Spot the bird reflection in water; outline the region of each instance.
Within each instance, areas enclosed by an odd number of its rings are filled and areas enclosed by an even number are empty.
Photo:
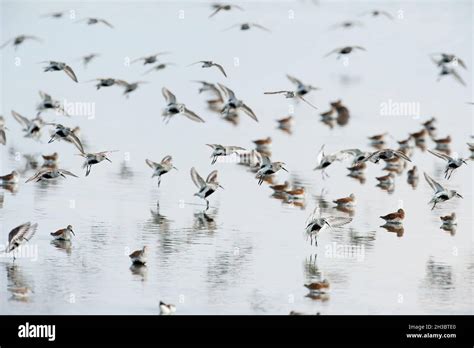
[[[125,180],[126,179],[130,179],[132,178],[134,174],[131,168],[127,165],[127,161],[123,160],[120,166],[119,175],[120,178]]]
[[[141,264],[133,263],[132,264],[129,269],[130,269],[131,273],[142,281],[146,281],[148,272],[147,266],[145,264]]]
[[[382,228],[386,229],[388,233],[389,232],[396,233],[397,237],[402,237],[404,233],[404,228],[402,224],[398,224],[384,223],[386,224],[379,226]]]
[[[72,249],[72,245],[71,241],[67,240],[63,240],[55,239],[51,241],[51,243],[52,245],[59,250],[64,252],[69,255],[71,254]]]
[[[20,266],[17,264],[6,264],[7,284],[7,289],[11,295],[10,300],[15,301],[24,302],[28,302],[31,300],[31,296],[34,292],[28,283],[21,270]]]

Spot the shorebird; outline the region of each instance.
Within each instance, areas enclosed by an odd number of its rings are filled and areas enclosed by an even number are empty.
[[[356,201],[355,196],[355,195],[351,193],[348,197],[344,197],[339,199],[333,200],[333,204],[334,202],[337,206],[341,206],[345,207],[350,206],[354,206]]]
[[[206,211],[209,207],[209,202],[207,198],[219,188],[224,188],[218,183],[217,178],[218,171],[216,170],[212,171],[208,176],[205,181],[198,173],[193,166],[190,171],[192,180],[199,190],[198,192],[193,195],[200,197],[206,201]]]
[[[61,113],[66,116],[69,116],[59,101],[55,100],[48,94],[42,91],[39,91],[39,94],[42,100],[41,101],[37,106],[37,111],[38,111],[37,115],[40,115],[43,111],[50,110],[54,110]]]
[[[346,55],[356,50],[359,50],[366,51],[366,49],[360,46],[346,46],[344,47],[336,48],[325,55],[324,57],[328,57],[328,56],[333,54],[336,53],[338,54],[337,59],[339,59],[342,55]]]
[[[306,191],[304,187],[299,187],[288,190],[283,191],[284,195],[286,199],[286,203],[295,203],[297,202],[305,199],[305,195]]]
[[[465,143],[467,144],[469,149],[471,152],[471,160],[474,156],[474,143]]]
[[[6,145],[6,135],[5,130],[7,130],[7,128],[5,126],[5,122],[3,116],[0,116],[0,144],[5,145]]]
[[[386,11],[374,9],[375,10],[368,11],[360,14],[360,16],[370,15],[373,17],[377,17],[384,16],[391,20],[393,20],[394,19],[392,15]]]
[[[322,232],[328,229],[340,227],[349,223],[352,221],[352,218],[340,217],[335,217],[331,216],[323,218],[320,213],[319,207],[316,207],[312,214],[308,218],[306,222],[306,226],[305,231],[307,235],[311,240],[311,246],[314,238],[317,247],[317,235]]]
[[[138,81],[130,83],[127,82],[122,80],[118,80],[117,79],[116,84],[124,88],[124,92],[123,95],[124,95],[128,98],[129,98],[129,94],[137,89],[141,84],[145,84],[149,82],[147,81]]]
[[[171,65],[175,65],[174,63],[168,62],[164,62],[156,65],[150,69],[144,72],[143,75],[148,74],[153,71],[158,71],[162,70]]]
[[[98,83],[96,85],[97,90],[101,88],[102,87],[108,87],[125,82],[125,81],[113,78],[98,78],[86,81],[85,80],[86,83],[91,82],[98,81]]]
[[[52,168],[44,168],[39,171],[33,176],[28,179],[25,183],[27,183],[31,181],[35,181],[38,182],[44,180],[50,180],[58,178],[60,176],[66,179],[66,175],[72,176],[77,178],[78,176],[69,171],[62,169]]]
[[[62,18],[66,11],[55,11],[57,12],[52,12],[41,15],[40,17],[45,18],[52,18],[57,19]]]
[[[467,67],[462,59],[453,54],[443,53],[435,53],[430,56],[436,56],[440,59],[435,59],[433,60],[435,64],[436,64],[440,67],[447,64],[452,64],[455,66],[459,64],[459,65],[465,69],[467,69]]]
[[[79,20],[75,23],[80,22],[87,21],[87,24],[90,25],[94,25],[100,23],[101,23],[109,27],[110,28],[114,28],[114,27],[111,23],[106,20],[101,18],[88,17]]]
[[[139,61],[143,61],[143,65],[152,64],[157,62],[158,60],[158,56],[168,54],[171,52],[159,52],[150,55],[138,58],[135,59],[131,61],[131,65],[132,64]]]
[[[245,10],[241,7],[237,5],[229,4],[221,4],[215,3],[217,4],[213,4],[212,7],[214,10],[209,16],[210,19],[212,17],[221,11],[229,11],[233,9],[240,9],[238,10],[244,11]]]
[[[43,166],[53,166],[57,164],[59,156],[57,152],[52,153],[54,154],[48,155],[42,155],[42,157],[44,161]]]
[[[57,71],[64,71],[71,79],[77,83],[79,81],[78,80],[73,70],[70,66],[63,62],[49,61],[44,61],[40,63],[47,63],[48,65],[44,68],[44,72]]]
[[[244,23],[239,23],[225,29],[223,30],[225,31],[229,30],[233,28],[238,27],[243,31],[249,30],[254,27],[257,28],[258,28],[267,32],[271,32],[269,29],[259,24],[255,23],[250,23],[246,22]]]
[[[263,93],[267,95],[278,94],[284,94],[287,99],[293,98],[300,99],[310,106],[315,109],[318,109],[318,107],[314,105],[307,100],[302,96],[300,95],[295,91],[286,91],[284,90],[282,91],[265,92]]]
[[[50,233],[54,238],[56,240],[66,241],[70,241],[72,237],[71,234],[75,236],[72,225],[68,225],[66,228],[58,230],[55,232]]]
[[[369,151],[363,151],[359,149],[345,149],[347,150],[342,150],[339,152],[345,156],[341,155],[341,159],[344,159],[346,154],[352,156],[353,160],[352,164],[355,168],[358,164],[362,164],[364,159],[370,156],[371,152]],[[361,169],[365,169],[365,165],[363,168],[358,168]]]
[[[385,136],[389,133],[385,132],[384,133],[378,134],[372,136],[368,136],[369,141],[370,139],[371,144],[379,145],[380,144],[384,144],[385,142]]]
[[[417,183],[419,178],[418,174],[418,170],[417,166],[413,166],[413,168],[407,171],[407,182],[413,186],[414,189],[417,185]]]
[[[177,170],[177,168],[173,166],[172,160],[172,156],[168,155],[162,159],[160,163],[154,162],[148,159],[145,160],[147,165],[154,170],[152,177],[158,176],[158,187],[160,186],[161,180],[161,176],[167,173],[173,169]]]
[[[6,253],[10,253],[31,239],[35,233],[37,229],[38,223],[32,224],[28,222],[15,228],[9,233],[8,238],[8,244],[5,250]],[[15,260],[15,255],[13,255],[13,260]]]
[[[273,175],[281,169],[287,172],[289,171],[283,167],[286,164],[283,162],[271,162],[271,160],[266,156],[262,156],[262,163],[255,177],[259,180],[258,184],[261,185],[267,176]]]
[[[159,306],[161,315],[168,315],[173,313],[176,312],[176,306],[172,304],[167,304],[161,301],[160,300]]]
[[[320,90],[320,88],[313,86],[312,85],[303,83],[302,81],[288,74],[287,73],[287,77],[295,86],[296,84],[296,94],[300,96],[303,96],[314,90]]]
[[[288,132],[291,133],[291,128],[293,124],[294,117],[290,115],[290,116],[275,120],[278,124],[278,129],[280,129]]]
[[[362,22],[358,21],[348,20],[342,22],[334,24],[335,25],[330,26],[330,29],[337,29],[339,28],[348,29],[356,27],[362,27],[364,26]]]
[[[201,68],[206,68],[217,67],[222,73],[226,78],[227,76],[223,67],[223,66],[212,61],[208,61],[204,60],[203,61],[199,61],[191,64],[189,66],[195,65],[198,64],[202,64]]]
[[[329,176],[325,171],[326,168],[336,161],[341,161],[347,158],[349,154],[346,150],[340,151],[335,152],[329,155],[325,155],[324,151],[325,145],[323,144],[317,156],[317,160],[316,166],[312,169],[315,170],[321,170],[322,175],[323,179],[325,176]]]
[[[442,224],[446,226],[450,226],[457,225],[456,216],[456,215],[454,212],[449,215],[445,216],[441,216],[440,218],[442,222]]]
[[[82,61],[85,68],[86,68],[91,61],[100,56],[100,55],[96,53],[93,53],[86,55],[80,58]]]
[[[9,287],[6,289],[11,292],[12,296],[11,298],[14,300],[21,301],[28,301],[30,295],[35,292],[34,291],[28,287]]]
[[[324,279],[324,280],[316,282],[313,282],[308,284],[304,284],[305,287],[311,292],[322,292],[326,291],[323,289],[327,289],[331,286],[330,285],[327,279]]]
[[[18,183],[20,175],[17,171],[13,170],[11,173],[1,176],[0,177],[0,185],[7,185],[14,184]]]
[[[382,216],[380,216],[380,218],[385,220],[387,223],[396,224],[401,224],[403,220],[405,217],[405,212],[404,210],[400,208],[395,212]]]
[[[56,127],[54,132],[51,137],[51,139],[47,142],[50,143],[58,139],[67,139],[79,149],[81,153],[84,153],[84,149],[82,143],[71,128],[63,126],[64,125],[53,123],[48,123],[46,124],[54,126]]]
[[[15,50],[17,49],[20,44],[21,44],[26,40],[32,40],[40,42],[44,41],[43,40],[35,36],[31,35],[19,35],[7,41],[3,44],[0,47],[0,49],[2,49],[8,45],[10,42],[14,46]]]
[[[440,184],[430,177],[428,174],[424,173],[424,175],[425,179],[432,189],[434,190],[434,194],[432,198],[428,203],[429,204],[433,204],[432,211],[438,203],[447,201],[448,200],[454,197],[464,198],[455,190],[449,190],[445,188]]]
[[[432,117],[432,118],[422,123],[423,127],[432,135],[433,132],[436,131],[436,127],[434,125],[436,122],[437,121],[435,117]]]
[[[443,149],[449,147],[449,145],[451,142],[451,138],[449,135],[444,138],[436,138],[438,139],[433,138],[432,141],[436,143],[436,147],[438,148],[442,148]]]
[[[287,188],[288,190],[290,186],[290,183],[287,181],[286,181],[282,184],[271,185],[270,188],[272,189],[276,192],[286,192]]]
[[[245,149],[241,147],[237,146],[225,146],[218,144],[205,144],[208,146],[212,148],[213,149],[213,153],[211,154],[212,162],[211,164],[214,164],[220,156],[228,156],[234,154],[238,154],[238,151],[245,151]]]
[[[375,179],[379,181],[379,185],[388,186],[393,185],[394,183],[394,175],[391,171],[389,174],[383,176],[377,177]]]
[[[42,127],[46,124],[40,116],[35,117],[37,118],[29,119],[12,110],[11,113],[15,120],[23,127],[23,131],[26,133],[24,137],[29,137],[37,139],[40,137]]]
[[[448,76],[448,75],[452,76],[455,80],[461,84],[461,85],[466,86],[466,84],[465,82],[454,68],[449,67],[445,65],[441,65],[441,69],[438,75],[437,82],[439,82],[444,76]]]
[[[231,89],[219,83],[217,84],[224,94],[227,100],[221,112],[225,117],[230,113],[235,110],[241,110],[253,119],[258,122],[257,117],[250,107],[249,107],[241,100],[237,99],[234,92]]]
[[[454,171],[458,168],[462,166],[462,164],[466,164],[467,165],[466,159],[461,158],[457,158],[451,157],[445,154],[434,151],[428,149],[428,153],[429,152],[435,156],[444,160],[448,162],[447,163],[445,171],[445,179],[450,179],[451,176]]]
[[[383,150],[379,150],[372,153],[361,161],[365,162],[370,160],[374,163],[378,163],[380,159],[385,160],[390,160],[397,157],[405,160],[411,162],[410,158],[405,155],[406,154],[399,150],[385,149],[381,149]]]
[[[144,245],[143,249],[132,252],[129,256],[133,264],[140,265],[145,265],[147,260],[148,247]]]
[[[167,105],[162,114],[166,123],[168,123],[171,118],[177,114],[180,114],[196,122],[205,122],[204,120],[192,111],[186,108],[185,104],[178,103],[175,95],[168,90],[167,88],[163,87],[162,89],[162,93],[167,103]]]
[[[85,162],[84,162],[82,167],[86,169],[86,176],[90,175],[92,165],[97,164],[105,160],[111,162],[112,162],[107,156],[108,154],[112,152],[116,152],[118,150],[113,150],[109,151],[104,151],[96,153],[86,153],[82,151],[78,155],[83,157],[85,158]]]

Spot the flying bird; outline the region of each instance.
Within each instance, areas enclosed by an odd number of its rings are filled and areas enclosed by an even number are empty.
[[[259,24],[255,23],[251,23],[245,22],[246,23],[241,23],[233,25],[223,30],[226,31],[239,26],[240,30],[245,31],[249,30],[252,28],[258,28],[262,30],[267,32],[271,32],[269,29]]]
[[[306,221],[306,226],[305,231],[307,235],[311,240],[311,245],[314,237],[316,247],[317,245],[317,235],[322,232],[330,229],[340,227],[345,225],[351,222],[353,218],[341,217],[336,217],[330,216],[326,217],[322,217],[320,212],[320,208],[316,207],[315,209]]]
[[[428,152],[439,158],[443,159],[447,162],[444,174],[445,174],[445,179],[449,180],[453,172],[463,164],[467,164],[466,159],[465,159],[458,157],[451,157],[443,153],[437,152],[438,151],[433,151],[428,149]]]
[[[39,139],[41,132],[42,127],[47,124],[43,120],[39,115],[32,119],[29,119],[12,110],[11,113],[15,120],[22,126],[25,133],[25,137],[29,137]]]
[[[158,56],[168,54],[171,52],[159,52],[150,55],[137,58],[131,61],[131,64],[135,63],[139,61],[143,61],[143,65],[152,64],[158,61]]]
[[[166,123],[168,123],[171,118],[172,117],[178,114],[180,114],[196,122],[206,122],[195,113],[187,108],[184,104],[178,103],[176,98],[174,94],[167,89],[168,88],[162,87],[162,93],[167,103],[167,105],[162,114]]]
[[[199,190],[198,192],[193,195],[200,197],[206,201],[206,211],[209,207],[209,202],[207,198],[219,188],[223,188],[217,180],[217,176],[218,172],[217,170],[212,171],[208,176],[205,181],[198,173],[194,167],[191,168],[191,177],[193,182]]]
[[[78,80],[73,70],[70,66],[63,62],[49,61],[44,61],[40,63],[48,63],[48,66],[44,67],[44,72],[57,71],[64,71],[71,79],[77,83],[79,81]]]
[[[287,172],[289,171],[284,167],[285,163],[283,162],[271,162],[271,161],[268,156],[263,155],[262,158],[262,162],[260,167],[258,171],[257,170],[256,178],[259,179],[258,184],[261,185],[266,178],[267,177],[274,174],[280,170],[281,169]]]
[[[101,18],[87,17],[88,18],[84,18],[77,21],[75,23],[80,22],[86,21],[87,23],[87,25],[93,25],[101,23],[109,27],[110,28],[114,28],[114,27],[111,23],[106,20]]]
[[[96,53],[93,53],[86,55],[80,58],[82,61],[85,68],[87,67],[90,62],[100,56],[100,55]]]
[[[161,176],[167,173],[173,169],[177,170],[177,168],[173,166],[173,161],[172,156],[168,155],[162,159],[160,163],[158,163],[148,159],[145,160],[147,165],[154,170],[152,177],[152,178],[156,176],[158,177],[158,187],[160,186],[161,180]]]
[[[283,91],[285,90],[281,91],[265,92],[264,93],[264,94],[269,95],[278,94],[282,94],[288,99],[293,98],[302,100],[304,102],[313,108],[317,110],[319,108],[318,107],[314,105],[307,100],[302,96],[297,93],[298,92],[292,91]]]
[[[325,55],[324,57],[328,57],[328,56],[333,54],[336,53],[338,54],[337,59],[338,59],[343,55],[347,55],[356,50],[359,50],[366,51],[366,49],[360,46],[346,46],[344,47],[336,48]]]
[[[57,178],[60,176],[66,179],[66,175],[72,176],[78,178],[78,176],[69,171],[63,169],[51,168],[45,168],[43,169],[42,169],[36,173],[26,181],[24,182],[27,183],[33,181],[38,182],[44,180],[52,180]]]
[[[19,45],[20,45],[26,40],[33,40],[39,42],[43,42],[43,40],[36,36],[30,35],[19,35],[7,41],[3,44],[0,47],[0,49],[2,49],[8,45],[10,42],[14,46],[15,50],[17,49]]]
[[[212,17],[221,11],[229,11],[235,8],[240,10],[243,11],[245,10],[241,7],[237,5],[225,4],[220,4],[216,3],[218,4],[213,4],[212,7],[214,10],[209,16],[210,19]]]
[[[200,61],[193,63],[188,66],[191,66],[197,64],[202,64],[202,66],[200,67],[204,68],[217,67],[222,73],[226,78],[227,76],[222,65],[215,63],[212,61],[207,61],[203,60],[205,61]]]
[[[86,169],[86,176],[90,175],[92,165],[98,164],[99,163],[105,160],[109,162],[113,162],[107,157],[108,154],[113,152],[117,152],[117,150],[112,150],[110,151],[105,151],[94,153],[88,153],[82,152],[78,155],[83,157],[85,158],[85,162],[84,162],[82,167]]]
[[[51,139],[47,142],[50,143],[58,139],[67,139],[79,149],[81,153],[84,153],[84,149],[82,144],[80,140],[72,129],[56,123],[48,123],[46,124],[54,126],[56,127],[54,132],[51,137]]]
[[[220,156],[228,156],[232,154],[238,154],[238,151],[244,151],[245,149],[241,147],[237,146],[225,146],[218,144],[205,144],[208,146],[212,148],[213,149],[213,153],[211,154],[211,158],[213,159],[211,164],[214,164]]]
[[[428,174],[424,173],[424,175],[425,179],[430,186],[434,191],[434,194],[432,198],[428,203],[429,204],[433,204],[432,209],[433,210],[439,202],[444,202],[454,197],[464,198],[455,190],[449,190],[445,188],[440,184],[430,177]]]
[[[229,88],[219,83],[217,84],[224,94],[227,100],[221,112],[225,116],[227,116],[234,111],[241,110],[253,119],[258,122],[257,117],[251,108],[246,105],[242,100],[237,99],[234,92]]]
[[[12,252],[23,244],[29,241],[33,237],[36,232],[38,225],[37,223],[33,224],[29,222],[21,225],[15,228],[9,233],[8,238],[8,243],[5,252],[8,253]],[[13,260],[15,260],[15,255],[13,255]]]

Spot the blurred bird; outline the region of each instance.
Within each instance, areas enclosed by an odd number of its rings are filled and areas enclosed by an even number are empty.
[[[162,93],[167,103],[167,105],[162,114],[166,123],[168,123],[171,118],[176,115],[180,114],[196,122],[205,122],[204,120],[192,111],[186,108],[185,104],[178,103],[176,98],[174,94],[170,92],[167,88],[163,87],[162,89]]]
[[[3,44],[0,47],[0,49],[2,49],[8,45],[10,42],[14,46],[15,50],[17,49],[19,45],[20,45],[26,40],[33,40],[39,42],[43,42],[43,40],[36,36],[30,35],[19,35],[7,41]]]
[[[213,4],[212,7],[214,10],[209,16],[210,19],[212,17],[221,11],[229,11],[235,8],[240,10],[243,11],[245,10],[241,7],[237,5],[229,4],[223,4],[215,3],[217,4]]]
[[[45,67],[44,68],[44,72],[57,71],[64,71],[71,79],[77,83],[79,81],[78,80],[73,70],[70,66],[63,62],[49,61],[44,61],[40,63],[46,63],[49,65]]]
[[[13,251],[22,245],[30,240],[36,232],[38,225],[37,223],[33,224],[29,222],[21,225],[15,228],[9,233],[8,238],[8,244],[4,252],[9,253]],[[13,260],[15,260],[15,255],[13,255]]]
[[[190,66],[198,64],[202,64],[201,68],[206,68],[217,67],[222,73],[226,78],[227,76],[222,65],[212,62],[214,61],[209,61],[203,60],[205,61],[200,61],[193,63],[188,66]]]
[[[229,88],[219,83],[217,84],[224,94],[227,100],[222,111],[222,115],[226,116],[234,110],[241,110],[253,119],[258,122],[257,117],[251,108],[246,105],[242,100],[237,99],[234,92]]]
[[[271,32],[269,29],[259,24],[255,23],[250,23],[246,22],[244,23],[240,23],[232,25],[232,26],[225,29],[223,30],[225,31],[229,30],[233,28],[238,27],[241,29],[239,30],[245,31],[249,30],[252,28],[258,28],[262,30],[267,32]]]
[[[211,164],[215,164],[216,160],[217,161],[218,157],[224,156],[228,156],[232,154],[238,154],[239,151],[245,151],[245,149],[241,147],[237,146],[225,146],[218,144],[205,144],[208,146],[212,148],[213,149],[213,153],[211,154],[212,162]]]
[[[66,170],[62,169],[52,168],[54,169],[48,168],[44,168],[39,171],[34,175],[28,179],[25,183],[32,181],[38,182],[44,180],[50,180],[58,178],[60,176],[66,179],[66,175],[72,176],[77,178],[78,176]]]
[[[111,23],[106,20],[101,18],[87,17],[88,18],[84,18],[77,21],[75,22],[82,22],[86,21],[87,23],[87,25],[93,25],[101,23],[109,27],[110,28],[114,28],[114,27]]]
[[[193,195],[200,197],[206,201],[206,211],[209,207],[209,202],[207,198],[219,188],[224,188],[218,183],[217,178],[218,171],[216,170],[212,171],[208,176],[205,181],[198,173],[193,166],[190,171],[192,180],[199,190],[198,192]]]
[[[177,168],[173,166],[172,160],[171,156],[167,155],[162,159],[160,163],[154,162],[148,159],[145,160],[147,165],[154,170],[152,177],[158,176],[158,187],[160,186],[161,180],[161,176],[167,173],[173,169],[177,170]]]
[[[434,191],[434,194],[432,198],[428,203],[429,204],[433,204],[432,209],[433,210],[439,202],[444,202],[454,197],[464,198],[455,190],[449,190],[445,188],[429,176],[428,174],[424,173],[424,175],[425,179],[430,186]]]
[[[344,47],[336,48],[325,55],[324,57],[328,57],[328,56],[333,54],[336,53],[338,54],[337,59],[338,59],[343,55],[347,55],[356,50],[359,50],[366,51],[366,49],[360,46],[346,46]]]

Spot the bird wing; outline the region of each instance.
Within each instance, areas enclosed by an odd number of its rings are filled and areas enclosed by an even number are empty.
[[[314,105],[306,99],[303,97],[299,95],[298,96],[299,100],[300,99],[313,108],[317,110],[318,108],[318,107]]]
[[[437,193],[441,191],[444,191],[444,188],[427,174],[424,171],[424,175],[425,179],[433,190]]]
[[[38,225],[37,223],[33,224],[32,226],[30,222],[21,225],[12,230],[9,234],[9,243],[6,249],[6,252],[9,252],[15,249],[14,245],[18,243],[19,244],[23,242],[24,240],[28,241],[35,233],[37,229]]]
[[[215,63],[212,64],[212,65],[217,67],[223,74],[226,78],[227,76],[225,72],[223,67],[222,66],[222,65]]]
[[[79,177],[78,176],[69,171],[62,169],[60,169],[60,172],[63,174],[75,177]]]
[[[30,120],[25,117],[21,115],[15,111],[12,110],[11,113],[12,115],[18,123],[19,122],[24,128],[28,128],[30,121]]]
[[[242,104],[241,108],[242,108],[243,111],[253,119],[258,122],[258,118],[257,117],[250,107],[249,108],[246,104]]]
[[[196,122],[200,122],[204,123],[206,121],[203,119],[195,113],[194,112],[190,110],[185,107],[181,113],[188,118]]]
[[[162,93],[165,99],[169,104],[172,103],[176,103],[176,96],[166,88],[164,86],[162,89]]]
[[[349,223],[352,221],[352,218],[344,217],[329,217],[325,219],[330,226],[331,228],[340,227]]]
[[[271,30],[259,24],[255,23],[251,23],[251,26],[253,26],[268,32],[271,32]]]
[[[109,22],[103,19],[99,19],[99,22],[101,22],[111,28],[114,28],[114,26]]]
[[[200,189],[202,187],[206,185],[206,183],[204,180],[198,173],[194,167],[192,167],[190,172],[192,180],[196,186]]]
[[[320,165],[321,164],[324,157],[324,150],[325,144],[323,144],[317,155],[317,165]]]
[[[264,155],[260,156],[262,157],[262,166],[269,165],[271,165],[271,161],[269,157]]]
[[[331,51],[322,57],[327,57],[332,54],[340,51],[341,49],[342,48],[337,48]]]
[[[392,20],[394,19],[392,15],[386,11],[379,11],[379,13],[383,15]]]
[[[305,225],[306,223],[306,227],[307,226],[311,223],[316,219],[320,217],[320,210],[319,206],[316,206],[312,213],[310,214],[306,220]]]
[[[457,57],[457,61],[459,65],[465,69],[467,69],[467,67],[462,59],[458,58]]]
[[[294,84],[299,85],[303,85],[302,81],[288,74],[285,76]]]
[[[216,10],[212,12],[209,16],[209,18],[213,17],[215,15],[220,11],[222,10],[222,8],[219,4],[218,6],[215,6]]]
[[[63,70],[64,70],[64,71],[71,79],[77,83],[78,81],[76,76],[74,72],[70,66],[68,65],[66,65]]]
[[[376,156],[379,156],[377,155],[381,152],[380,151],[376,151],[372,153],[368,156],[364,158],[361,162],[365,162],[369,160],[370,160]]]
[[[458,74],[456,70],[452,69],[451,68],[450,72],[453,77],[460,83],[464,86],[466,86],[466,84],[459,74]]]
[[[0,46],[0,49],[2,49],[8,45],[9,43],[13,41],[13,39],[10,39],[8,40],[3,44]]]
[[[393,151],[400,157],[410,162],[411,162],[411,160],[404,152],[397,150]]]
[[[217,181],[217,177],[218,171],[216,170],[214,170],[207,176],[206,181],[208,183],[216,183]]]
[[[235,98],[235,93],[229,88],[223,85],[224,84],[217,83],[218,87],[219,86],[226,96],[226,98],[230,99]]]
[[[431,149],[427,149],[429,150],[427,151],[435,156],[447,161],[451,160],[453,159],[449,156],[445,154],[430,150]]]
[[[172,160],[172,156],[168,155],[166,156],[161,160],[161,164],[166,164],[171,162]]]
[[[0,129],[0,144],[5,145],[6,143],[6,135],[4,130],[2,129]]]
[[[84,153],[84,149],[82,144],[79,138],[71,131],[69,135],[68,134],[68,139],[82,152],[80,153]]]
[[[157,163],[148,159],[145,160],[145,161],[148,166],[153,169],[154,169],[160,164],[158,163]]]
[[[40,97],[44,100],[52,100],[52,97],[48,94],[42,91],[39,91],[39,93]]]
[[[352,46],[353,49],[357,49],[365,51],[367,50],[363,47],[359,46]]]
[[[246,149],[238,146],[226,146],[227,152],[228,152],[244,151]]]

